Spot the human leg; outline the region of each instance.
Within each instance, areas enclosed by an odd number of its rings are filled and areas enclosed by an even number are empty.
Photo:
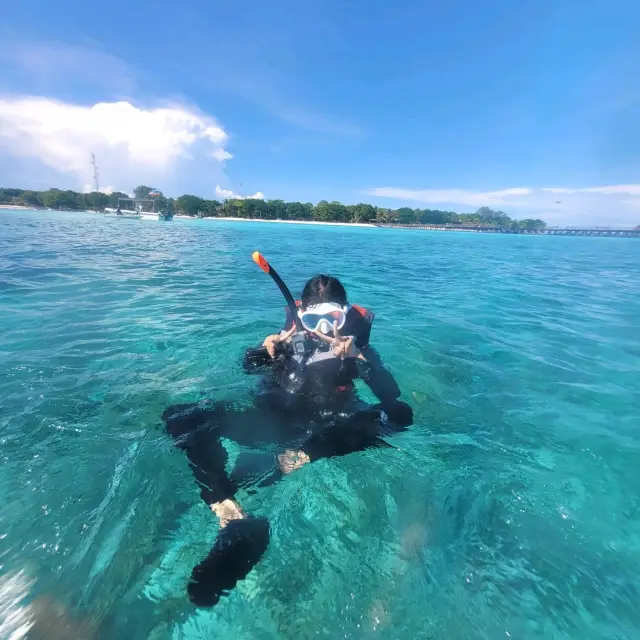
[[[178,448],[186,454],[193,473],[201,488],[200,495],[220,520],[220,531],[213,547],[205,559],[194,567],[187,589],[190,600],[198,606],[212,606],[250,572],[266,550],[269,540],[269,525],[266,518],[256,518],[245,514],[234,499],[239,484],[226,474],[227,453],[220,439],[234,422],[242,423],[247,417],[242,410],[232,411],[228,405],[217,403],[212,405],[182,405],[171,407],[162,414],[168,431]]]
[[[338,421],[306,439],[298,450],[285,452],[280,458],[280,467],[284,473],[289,473],[306,463],[322,458],[346,455],[375,447],[392,447],[383,438],[406,430],[413,423],[413,413],[410,406],[400,400],[395,402],[376,405],[355,412],[345,421]]]
[[[189,465],[200,488],[201,499],[216,512],[213,506],[232,499],[237,491],[237,485],[226,474],[227,452],[220,440],[222,432],[222,417],[227,415],[227,408],[221,402],[210,405],[178,405],[167,408],[162,416],[168,433],[173,439],[176,447],[186,454]]]

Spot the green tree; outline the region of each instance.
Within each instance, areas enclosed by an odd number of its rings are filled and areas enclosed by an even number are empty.
[[[485,224],[504,227],[508,227],[511,223],[511,219],[505,212],[497,210],[497,211],[487,207],[481,207],[476,211],[475,216],[477,216],[481,222]]]
[[[219,202],[215,200],[203,200],[201,206],[201,210],[204,217],[212,217],[216,215],[220,206]]]
[[[526,219],[518,222],[519,226],[524,229],[531,230],[540,230],[546,228],[546,224],[543,220],[539,219]]]
[[[86,194],[81,193],[70,192],[73,193],[74,208],[82,210],[87,210],[87,203]]]
[[[41,206],[42,202],[39,193],[34,191],[23,191],[21,198],[25,205],[34,206]]]
[[[420,224],[426,224],[441,225],[449,223],[458,223],[459,221],[456,213],[437,210],[426,209],[417,211],[416,218]]]
[[[346,206],[336,201],[330,203],[325,200],[318,202],[314,212],[314,219],[327,222],[332,221],[345,222],[349,220],[349,212]]]
[[[311,203],[291,202],[287,204],[287,218],[293,220],[310,220],[313,214],[313,206]]]
[[[139,185],[134,190],[134,194],[136,198],[148,198],[151,191],[155,191],[155,189],[144,185]]]
[[[196,215],[202,206],[203,200],[197,196],[185,194],[181,196],[175,200],[175,205],[177,209],[181,211],[190,215]]]
[[[332,217],[332,210],[329,202],[325,200],[320,200],[317,204],[313,212],[314,220],[321,221],[331,221]]]
[[[396,211],[396,215],[399,223],[402,224],[409,224],[416,223],[417,219],[415,214],[413,210],[407,207],[402,207]]]
[[[265,200],[259,199],[252,199],[253,217],[264,219],[268,218],[270,209],[269,204]]]
[[[129,195],[121,192],[114,192],[108,195],[108,206],[111,208],[117,208],[119,199],[129,199]],[[122,202],[120,206],[131,206],[131,203]]]
[[[86,195],[86,202],[89,209],[96,210],[100,210],[108,206],[110,200],[108,195],[103,193],[97,192],[92,192],[87,194]]]
[[[2,192],[2,202],[10,204],[20,198],[24,192],[22,189],[10,188],[5,188],[1,190]]]
[[[72,191],[64,191],[53,188],[46,191],[41,192],[40,196],[43,203],[46,207],[57,209],[74,209],[76,206],[75,198],[76,194]]]
[[[284,201],[275,199],[267,201],[268,209],[268,215],[269,219],[287,219],[286,205]]]
[[[236,206],[238,216],[244,218],[250,219],[256,217],[256,208],[254,199],[248,199],[244,200],[238,200],[234,201]]]
[[[349,222],[350,218],[349,213],[346,206],[341,203],[337,201],[331,201],[330,205],[332,213],[332,220],[339,222]]]
[[[376,209],[371,204],[359,203],[358,204],[347,207],[352,221],[358,223],[368,223],[376,220]]]
[[[389,224],[395,222],[395,212],[387,208],[376,208],[376,221],[381,224]]]

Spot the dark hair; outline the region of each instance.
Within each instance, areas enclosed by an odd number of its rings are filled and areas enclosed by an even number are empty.
[[[347,306],[347,295],[343,286],[337,278],[324,275],[317,275],[309,280],[304,287],[301,298],[302,308],[306,308],[323,303],[334,303],[343,306]]]

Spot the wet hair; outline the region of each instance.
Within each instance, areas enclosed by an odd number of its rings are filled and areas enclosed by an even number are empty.
[[[306,308],[323,303],[332,303],[344,306],[348,305],[346,291],[338,279],[327,275],[317,275],[309,280],[304,287],[301,298],[302,308]]]

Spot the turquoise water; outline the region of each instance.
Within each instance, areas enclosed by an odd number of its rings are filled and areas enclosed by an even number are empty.
[[[51,593],[74,614],[98,625],[100,638],[580,638],[636,638],[640,633],[640,244],[632,239],[529,237],[208,221],[140,222],[84,214],[4,212],[0,212],[0,492],[0,563],[5,573],[22,569],[36,581],[32,594]],[[273,539],[261,562],[233,593],[212,610],[194,610],[183,595],[192,566],[208,553],[218,528],[201,499],[185,460],[162,432],[160,414],[169,404],[209,397],[240,399],[257,381],[239,370],[241,351],[281,325],[284,304],[276,287],[250,260],[255,249],[261,250],[297,294],[308,277],[325,270],[343,279],[352,300],[377,312],[372,338],[415,411],[415,426],[391,440],[396,447],[312,463],[274,486],[240,496],[246,510],[270,517]]]

